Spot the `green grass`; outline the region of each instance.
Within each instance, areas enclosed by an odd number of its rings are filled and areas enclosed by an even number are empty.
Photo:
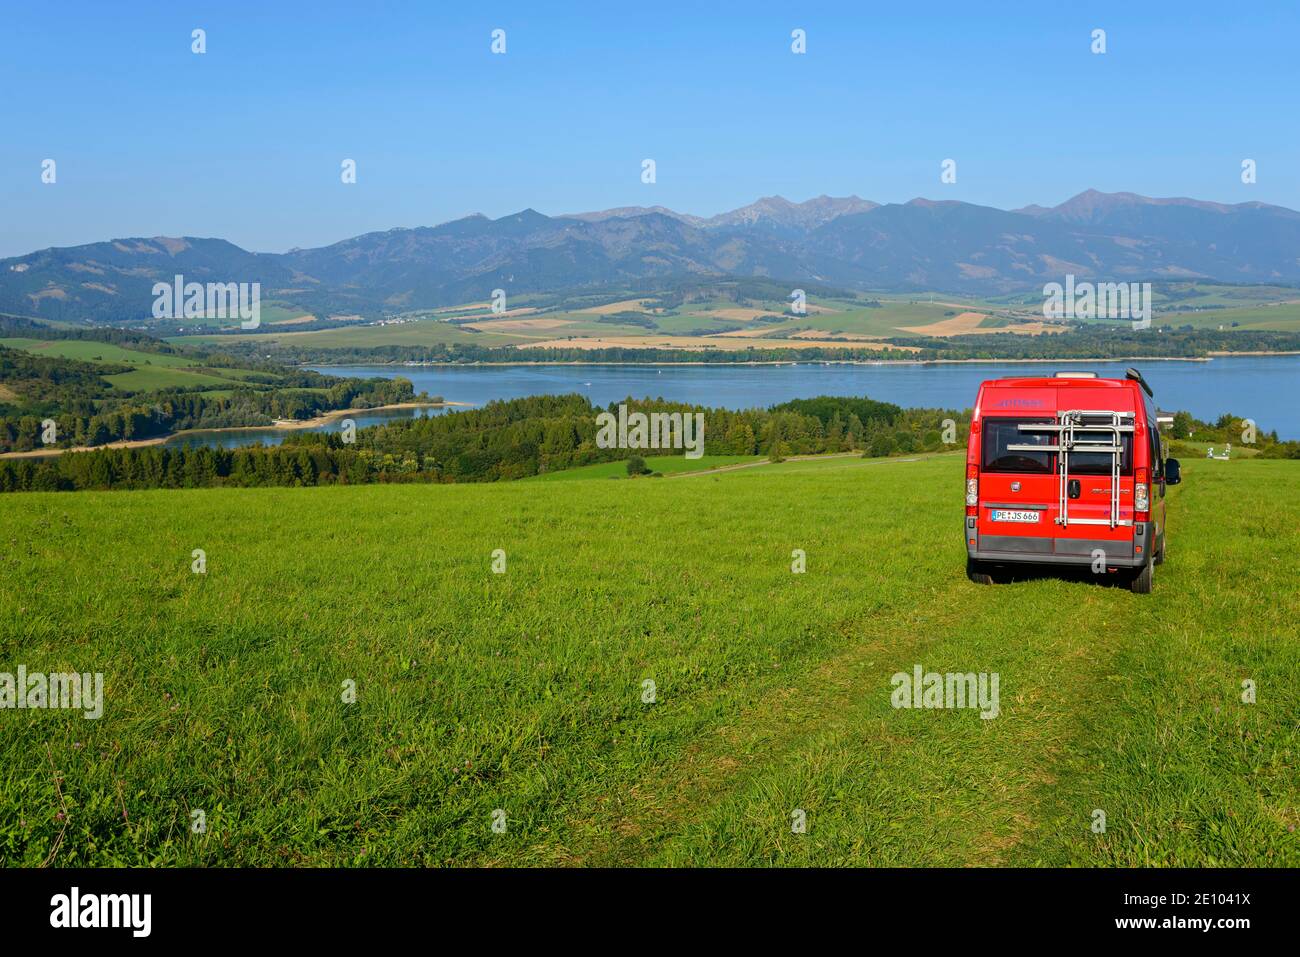
[[[261,303],[259,317],[261,323],[266,325],[298,319],[304,316],[311,316],[318,319],[311,310],[277,304]]]
[[[748,323],[711,317],[706,314],[685,314],[675,315],[668,314],[653,317],[656,325],[656,330],[644,330],[650,334],[675,335],[685,335],[707,331],[726,331],[745,328],[754,324],[766,326],[762,323]]]
[[[0,511],[0,670],[104,671],[106,712],[99,722],[66,712],[0,710],[0,859],[10,864],[250,864],[1299,865],[1300,664],[1295,559],[1300,546],[1300,462],[1186,462],[1184,485],[1169,490],[1169,557],[1148,597],[1072,575],[980,588],[964,578],[960,455],[913,460],[841,458],[657,480],[12,495]],[[919,663],[928,670],[999,673],[1001,715],[892,709],[890,675]],[[207,575],[190,572],[192,549],[207,550]],[[806,550],[807,573],[791,574],[791,550]],[[807,811],[808,833],[791,833],[793,810]],[[1242,679],[1256,682],[1258,703],[1241,702]],[[489,571],[494,548],[507,552],[505,574]],[[194,809],[206,812],[206,834],[189,831]],[[1094,808],[1107,812],[1106,833],[1090,831]],[[356,703],[339,700],[346,679],[356,681]],[[657,683],[655,704],[641,702],[645,679]],[[493,833],[493,810],[506,812],[506,832]]]
[[[104,379],[118,389],[125,391],[150,391],[175,387],[212,386],[220,388],[241,384],[229,378],[192,370],[146,366],[136,368],[131,372],[105,376]]]
[[[139,366],[144,365],[175,368],[194,365],[195,359],[187,356],[150,353],[125,348],[114,344],[89,340],[39,340],[24,338],[2,338],[0,346],[24,350],[36,355]]]
[[[40,340],[25,338],[0,338],[0,345],[23,350],[36,355],[133,366],[132,371],[102,377],[105,381],[121,391],[139,392],[178,387],[212,386],[221,389],[243,385],[244,378],[257,374],[250,370],[198,366],[194,356],[151,353],[125,348],[114,344],[88,340]]]
[[[763,460],[757,456],[723,455],[706,455],[696,459],[690,459],[680,455],[651,456],[644,457],[647,467],[654,471],[669,474],[708,470],[724,466]],[[615,461],[542,474],[526,480],[536,482],[559,481],[563,480],[627,478],[626,461]]]
[[[811,313],[779,323],[764,324],[770,337],[783,338],[795,331],[809,329],[831,332],[882,337],[915,337],[920,335],[908,327],[921,327],[951,318],[967,309],[940,301],[930,302],[886,301],[880,307],[851,309],[836,313]]]
[[[1160,323],[1176,326],[1191,325],[1197,328],[1220,329],[1288,331],[1293,332],[1300,331],[1300,302],[1282,303],[1212,309],[1196,312],[1162,312],[1158,307],[1154,315]],[[1238,325],[1233,327],[1235,321]]]
[[[482,345],[486,347],[529,341],[522,337],[500,333],[467,331],[448,322],[431,319],[424,319],[397,324],[381,326],[359,325],[305,332],[292,332],[293,326],[278,327],[281,331],[247,335],[197,336],[180,336],[167,340],[180,344],[191,344],[201,346],[219,346],[236,342],[257,342],[269,345],[276,343],[317,348],[370,348],[388,345],[410,345],[421,346],[458,343]]]

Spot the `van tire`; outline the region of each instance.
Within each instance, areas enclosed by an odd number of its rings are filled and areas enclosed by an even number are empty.
[[[967,573],[968,577],[973,583],[981,585],[993,585],[993,576],[986,570],[984,565],[968,556],[967,565]]]
[[[1132,592],[1139,594],[1151,594],[1153,586],[1153,569],[1154,563],[1149,561],[1143,566],[1141,570],[1132,577],[1130,581],[1130,588]]]
[[[1160,548],[1154,559],[1155,564],[1160,565],[1164,563],[1166,556],[1166,542],[1164,536],[1162,536],[1160,542]]]

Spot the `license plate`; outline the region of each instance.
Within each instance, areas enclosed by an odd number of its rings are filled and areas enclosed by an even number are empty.
[[[1031,510],[995,510],[991,510],[991,521],[998,522],[1035,523],[1040,522],[1040,512]]]

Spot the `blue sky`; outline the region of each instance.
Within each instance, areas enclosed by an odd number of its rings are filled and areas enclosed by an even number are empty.
[[[258,252],[326,244],[366,231],[437,223],[476,211],[495,217],[529,207],[553,214],[626,205],[662,205],[707,216],[776,192],[796,201],[826,192],[897,203],[920,195],[1008,207],[1059,202],[1086,188],[1237,202],[1255,200],[1300,208],[1300,12],[1297,4],[1148,3],[848,4],[521,4],[402,2],[51,3],[6,4],[0,35],[0,256],[121,236],[216,235]],[[340,162],[357,160],[358,184],[340,183]],[[940,163],[957,160],[957,184],[940,183]],[[490,53],[492,29],[506,30],[507,54]],[[1245,157],[1258,161],[1258,183],[1240,182]],[[790,32],[807,30],[807,54],[792,54]],[[57,184],[41,184],[41,161],[57,161]],[[1089,52],[1094,28],[1106,29],[1107,53]],[[207,53],[191,53],[191,30],[207,31]],[[641,183],[642,159],[657,161],[657,183]]]

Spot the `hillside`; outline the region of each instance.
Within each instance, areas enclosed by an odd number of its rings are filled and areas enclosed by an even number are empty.
[[[250,358],[244,361],[223,353],[173,346],[134,331],[83,327],[65,328],[0,317],[0,457],[114,443],[128,445],[159,443],[172,432],[189,429],[270,426],[278,419],[306,420],[321,412],[402,402],[414,398],[409,381],[376,378],[347,380]],[[53,422],[55,438],[47,438],[45,421]]]
[[[961,458],[951,455],[912,459],[831,459],[653,480],[17,495],[5,500],[0,522],[0,649],[33,670],[104,671],[103,719],[43,710],[1,720],[0,850],[8,864],[395,865],[399,864],[1299,865],[1296,710],[1300,709],[1300,602],[1292,585],[1300,530],[1300,462],[1187,461],[1184,485],[1170,490],[1170,555],[1150,596],[1053,576],[984,589],[966,582],[961,544]],[[891,675],[925,669],[1000,674],[1000,715],[891,708]],[[791,550],[807,550],[807,573],[791,574]],[[206,575],[191,573],[193,549],[206,550]],[[1242,680],[1257,683],[1258,703],[1241,702]],[[807,834],[791,833],[793,811],[807,812]],[[1108,815],[1104,835],[1089,829],[1096,808]],[[494,549],[506,551],[505,573],[491,572]],[[194,810],[205,812],[206,833],[189,830]],[[340,700],[345,681],[355,681],[355,704]]]
[[[220,238],[121,238],[0,260],[0,311],[45,318],[124,323],[150,319],[153,283],[184,275],[188,282],[260,282],[264,303],[285,311],[282,318],[376,316],[485,300],[498,288],[513,296],[567,289],[596,289],[690,277],[764,277],[792,284],[828,283],[856,289],[917,291],[935,289],[981,296],[1029,290],[1068,274],[1111,281],[1206,279],[1237,283],[1300,283],[1300,212],[1258,203],[1229,205],[1182,199],[1153,199],[1129,193],[1103,194],[1090,190],[1055,207],[1005,211],[958,201],[921,199],[881,205],[855,197],[820,197],[796,204],[776,195],[707,219],[657,207],[635,207],[554,217],[529,209],[493,220],[479,214],[436,226],[368,233],[327,246],[278,254],[248,252]]]

